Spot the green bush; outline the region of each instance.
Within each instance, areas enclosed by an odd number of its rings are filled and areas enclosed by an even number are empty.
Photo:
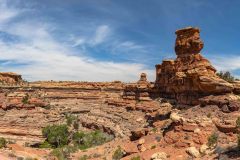
[[[85,133],[83,132],[76,132],[75,134],[74,132],[72,139],[74,143],[74,144],[79,145],[83,144],[83,139],[85,135]]]
[[[22,103],[24,104],[28,104],[29,102],[29,95],[27,94],[24,98],[23,96]]]
[[[69,114],[68,114],[64,117],[66,117],[68,127],[69,125],[70,127],[77,118],[76,116]]]
[[[240,128],[240,117],[238,117],[236,121],[236,127],[239,128]]]
[[[69,140],[69,136],[70,134],[68,130],[68,127],[65,125],[51,125],[53,126],[48,126],[44,128],[43,129],[42,131],[43,135],[46,139],[46,140],[48,143],[56,148],[61,147],[68,144]]]
[[[74,144],[80,148],[82,150],[95,146],[100,145],[109,141],[113,139],[114,138],[110,135],[104,133],[98,130],[93,132],[88,133],[78,132],[74,133],[73,137],[72,139]]]
[[[151,148],[151,149],[155,149],[156,147],[156,145],[152,145]]]
[[[215,133],[213,133],[213,134],[209,136],[208,141],[208,146],[211,147],[212,147],[216,144],[217,144],[218,139],[218,135]]]
[[[59,160],[66,160],[68,157],[69,156],[68,153],[65,153],[62,148],[59,148],[55,149],[49,154],[54,156]]]
[[[39,148],[53,148],[53,147],[49,142],[45,141],[39,145]]]
[[[65,146],[61,148],[57,148],[53,150],[50,154],[58,158],[58,160],[67,160],[69,157],[71,152],[72,153],[73,153],[77,151],[77,148],[73,146]]]
[[[88,158],[88,156],[86,155],[83,156],[78,159],[81,160],[87,160]]]
[[[131,158],[131,160],[140,160],[140,156],[135,157]]]
[[[7,141],[5,140],[6,139],[1,137],[0,140],[0,148],[6,147]]]
[[[73,128],[76,130],[80,129],[79,128],[79,122],[78,121],[74,121],[73,124]]]
[[[218,76],[226,81],[231,82],[235,81],[235,79],[231,74],[229,71],[225,72],[219,71],[221,72],[217,73],[217,77]]]
[[[112,160],[119,160],[124,157],[124,153],[119,145],[118,148],[117,148],[112,156]]]

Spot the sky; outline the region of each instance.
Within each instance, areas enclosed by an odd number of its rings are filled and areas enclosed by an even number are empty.
[[[240,26],[240,0],[234,0],[143,0],[36,0],[0,0],[0,72],[15,72],[22,75],[24,79],[29,81],[44,80],[64,80],[87,81],[110,81],[119,80],[127,82],[138,80],[140,73],[146,72],[150,81],[155,81],[155,64],[159,64],[164,59],[175,58],[174,46],[175,42],[175,30],[189,26],[198,27],[201,29],[201,37],[205,45],[201,53],[211,61],[218,70],[227,71],[231,71],[236,77],[240,77],[240,34],[239,30]]]

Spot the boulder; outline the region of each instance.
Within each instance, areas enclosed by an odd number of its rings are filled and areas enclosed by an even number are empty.
[[[199,158],[200,156],[200,154],[198,150],[194,147],[191,147],[187,148],[186,152],[190,155],[195,158]]]
[[[158,153],[154,153],[151,157],[151,160],[167,160],[167,154],[164,152],[156,152]]]
[[[227,113],[237,111],[239,110],[240,106],[239,96],[231,94],[228,94],[224,95],[212,95],[204,97],[199,99],[200,104],[203,106],[211,105],[215,105],[219,107],[223,112]]]

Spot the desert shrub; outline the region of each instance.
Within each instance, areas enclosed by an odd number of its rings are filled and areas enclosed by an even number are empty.
[[[47,141],[45,141],[39,145],[39,148],[53,148],[53,146]]]
[[[74,121],[73,124],[73,128],[76,130],[80,129],[79,128],[79,121]]]
[[[73,153],[77,151],[77,148],[73,146],[65,146],[63,147],[54,149],[50,154],[56,157],[57,158],[59,159],[57,160],[65,160],[69,158],[71,152],[72,153]]]
[[[43,128],[42,132],[44,137],[46,138],[46,140],[48,143],[56,148],[59,147],[61,147],[68,144],[69,138],[69,134],[68,127],[65,125],[51,125],[53,126],[48,126],[44,128]]]
[[[132,157],[131,160],[140,160],[140,156],[136,156],[138,157]]]
[[[55,149],[49,154],[54,156],[59,160],[66,160],[68,157],[68,153],[66,153],[61,149],[63,148],[59,148]]]
[[[27,93],[26,96],[23,97],[22,102],[24,104],[28,104],[29,102],[29,95]]]
[[[124,157],[124,153],[119,145],[118,148],[117,148],[112,156],[112,160],[119,160]]]
[[[78,159],[81,160],[87,160],[88,158],[88,156],[86,155],[83,156]]]
[[[208,146],[211,147],[212,147],[216,144],[217,144],[218,139],[218,135],[215,133],[211,134],[208,138]]]
[[[211,116],[211,113],[208,113],[207,116],[209,118],[211,118],[212,114]]]
[[[234,75],[233,77],[229,71],[225,72],[219,71],[221,72],[217,73],[217,77],[218,76],[226,81],[231,82],[233,82],[235,80]]]
[[[70,126],[74,123],[73,122],[78,118],[76,116],[69,114],[68,114],[64,117],[66,117],[67,125]]]
[[[100,145],[109,141],[113,139],[114,138],[110,135],[104,133],[98,130],[93,132],[88,133],[78,132],[74,133],[72,139],[74,144],[79,147],[79,148],[83,150],[94,146]]]
[[[85,135],[85,133],[83,132],[76,132],[75,134],[74,132],[72,139],[75,145],[79,145],[83,144],[83,139]]]
[[[1,137],[0,140],[0,148],[6,147],[7,141],[5,140],[6,139]]]
[[[152,130],[155,134],[157,132],[157,128],[153,128]]]
[[[155,149],[156,147],[156,145],[152,145],[151,148],[151,149]]]
[[[240,117],[238,117],[236,121],[236,127],[239,128],[240,128]]]
[[[43,107],[43,108],[47,110],[50,110],[51,109],[51,105],[49,104]]]

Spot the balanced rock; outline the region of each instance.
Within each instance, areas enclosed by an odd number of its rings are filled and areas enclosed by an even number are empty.
[[[139,81],[136,82],[138,83],[131,83],[127,84],[124,90],[123,98],[125,99],[136,100],[147,101],[151,100],[150,98],[149,89],[150,91],[150,86],[151,86],[150,82],[147,81],[147,77],[146,73],[141,73]]]
[[[165,60],[160,64],[156,65],[156,76],[155,86],[159,92],[161,96],[168,98],[176,99],[178,103],[183,104],[193,105],[199,103],[198,99],[205,96],[212,95],[229,93],[233,91],[233,85],[220,78],[216,74],[216,70],[207,59],[202,56],[200,52],[204,45],[200,37],[200,29],[196,28],[189,27],[176,31],[177,38],[176,39],[175,49],[177,57],[175,60]]]

